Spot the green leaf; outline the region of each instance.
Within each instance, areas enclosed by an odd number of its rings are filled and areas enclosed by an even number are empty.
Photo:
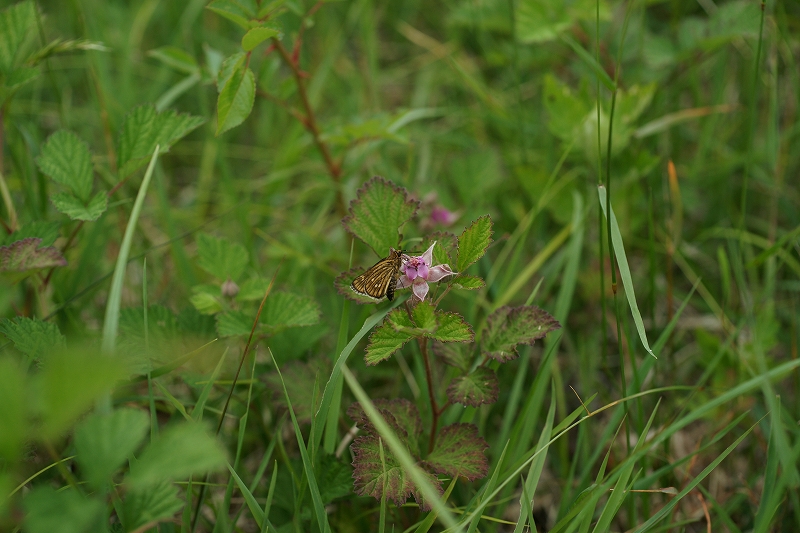
[[[6,464],[15,464],[27,436],[27,422],[28,400],[26,390],[26,375],[13,359],[6,357],[0,359],[0,420],[2,420],[2,431],[0,431],[0,460]],[[8,493],[1,492],[3,500]]]
[[[370,337],[370,342],[366,349],[365,360],[366,364],[370,366],[389,358],[392,354],[398,350],[409,340],[414,337],[411,334],[395,329],[398,324],[410,328],[415,327],[403,309],[395,309],[389,314],[381,325],[374,330]]]
[[[149,417],[142,411],[128,408],[115,410],[108,414],[94,413],[81,422],[75,431],[74,441],[77,454],[76,458],[84,477],[92,487],[99,490],[111,480],[114,473],[139,446],[144,438],[149,426]]]
[[[217,104],[217,123],[216,136],[242,123],[250,115],[255,97],[255,77],[251,69],[247,66],[244,54],[238,52],[224,61],[218,77],[217,84],[219,94]]]
[[[36,160],[37,164],[42,171],[57,183],[68,186],[76,196],[85,203],[89,200],[92,191],[93,173],[90,151],[87,144],[73,132],[65,130],[59,130],[50,136],[42,148],[41,154]]]
[[[175,46],[166,46],[148,51],[147,55],[176,70],[182,72],[189,74],[199,73],[199,66],[194,57],[187,52]]]
[[[32,490],[23,500],[23,507],[25,514],[23,530],[27,533],[51,533],[57,531],[61,533],[84,533],[88,531],[100,531],[102,524],[102,513],[105,506],[103,501],[87,498],[72,489],[63,490],[57,492],[49,486],[41,486]]]
[[[352,475],[353,469],[351,465],[340,461],[334,455],[322,454],[321,461],[319,479],[320,493],[323,503],[327,504],[338,498],[346,497],[351,494],[353,479]]]
[[[224,281],[229,278],[235,281],[241,277],[249,263],[249,254],[246,248],[241,244],[224,239],[214,237],[204,233],[199,233],[196,238],[198,255],[198,265],[219,280]]]
[[[40,69],[36,67],[19,67],[7,75],[3,81],[4,91],[0,93],[0,98],[2,98],[3,93],[7,94],[32,81],[38,77],[40,73]]]
[[[380,501],[384,497],[399,506],[405,503],[414,489],[414,484],[409,474],[404,470],[399,462],[378,434],[368,434],[356,438],[351,446],[354,470],[353,475],[355,493],[364,496],[371,496]],[[440,488],[437,480],[432,479],[433,484]]]
[[[318,323],[321,315],[319,306],[312,298],[286,292],[273,292],[268,297],[261,315],[261,324],[270,331],[287,327],[311,326]]]
[[[251,19],[255,18],[255,9],[247,1],[227,0],[213,0],[206,8],[233,22],[247,31],[252,26]]]
[[[216,290],[211,291],[208,285],[201,285],[191,288],[195,292],[190,298],[190,302],[199,313],[206,315],[212,315],[224,310],[221,301],[220,303],[221,293],[219,287],[215,287]]]
[[[0,333],[14,343],[16,349],[32,359],[38,359],[56,349],[65,348],[65,338],[60,332],[58,326],[54,323],[23,317],[16,317],[12,319],[0,319]]]
[[[252,330],[254,316],[245,312],[233,310],[228,312],[220,313],[217,317],[217,332],[220,337],[245,336],[249,335]],[[194,304],[194,298],[192,303]]]
[[[11,234],[6,236],[5,239],[0,239],[0,246],[5,245],[31,237],[42,239],[40,245],[46,247],[52,246],[59,235],[61,224],[60,222],[35,221],[26,223],[23,227]]]
[[[437,317],[433,305],[430,301],[423,301],[413,307],[412,316],[416,327],[421,330],[431,334],[435,332],[437,328]]]
[[[270,280],[263,278],[252,278],[243,282],[236,297],[236,301],[242,302],[255,301],[260,301],[263,297],[270,284]]]
[[[251,51],[263,42],[273,37],[276,37],[280,35],[280,30],[273,27],[260,26],[251,29],[243,36],[241,44],[242,48],[247,52]]]
[[[625,251],[621,235],[614,212],[612,207],[610,215],[611,229],[611,239],[613,244],[613,248],[625,292],[634,321],[641,343],[649,354],[655,358],[656,357],[648,342],[643,322],[636,300],[632,278]],[[609,216],[606,212],[606,188],[600,185],[598,188],[599,199],[604,215]]]
[[[115,358],[86,347],[54,351],[44,360],[42,372],[36,377],[35,388],[40,404],[42,422],[39,433],[42,439],[51,440],[57,437],[70,426],[73,421],[85,411],[101,396],[110,392],[118,381],[126,377],[128,373],[119,357]]]
[[[516,37],[520,43],[540,43],[552,40],[566,31],[580,20],[595,20],[597,0],[574,0],[567,2],[552,2],[548,0],[521,0],[515,13]],[[606,20],[609,16],[609,10],[605,2],[600,2],[600,18]]]
[[[56,209],[74,220],[91,221],[97,220],[107,209],[107,194],[101,191],[96,194],[86,203],[77,197],[69,193],[58,193],[51,195],[50,199]]]
[[[26,38],[36,34],[36,14],[34,1],[24,1],[11,6],[0,12],[0,72],[7,75],[12,71],[17,62],[20,49]]]
[[[406,221],[415,215],[419,204],[416,200],[410,199],[406,190],[381,177],[376,176],[371,179],[357,192],[357,197],[350,203],[349,214],[341,221],[347,231],[367,244],[381,257],[385,257],[391,248],[397,247],[400,238],[399,231]]]
[[[462,273],[471,265],[477,261],[484,255],[486,250],[491,242],[492,232],[492,222],[490,216],[486,215],[479,218],[466,228],[458,238],[458,256],[456,268],[458,272]]]
[[[452,281],[453,287],[459,289],[471,290],[475,290],[480,289],[484,287],[486,283],[483,279],[477,276],[467,275],[460,275]]]
[[[436,316],[438,326],[437,330],[429,336],[441,342],[471,342],[474,338],[474,333],[469,325],[460,314],[456,313],[437,311]]]
[[[548,73],[544,78],[543,102],[548,115],[548,130],[564,141],[569,142],[576,137],[578,128],[584,123],[589,113],[595,114],[595,112],[587,101],[573,94],[570,88],[552,75]]]
[[[185,504],[178,496],[178,489],[173,483],[163,482],[141,488],[135,488],[128,491],[125,495],[122,505],[122,515],[121,519],[126,531],[143,531],[146,525],[152,526],[160,522],[168,520],[181,510]]]
[[[488,448],[488,444],[478,433],[478,428],[474,424],[458,423],[443,427],[437,437],[434,449],[423,463],[425,467],[439,474],[444,474],[450,476],[462,476],[471,481],[487,476],[489,466],[484,451]]]
[[[0,247],[0,275],[8,278],[13,281],[17,281],[40,270],[62,266],[66,266],[67,262],[59,250],[53,247],[40,247],[42,239],[36,238],[27,238],[4,246]]]
[[[454,378],[447,390],[447,395],[450,401],[473,407],[477,407],[482,404],[490,404],[496,402],[498,398],[499,384],[496,373],[491,369],[484,367],[479,367],[467,375]]]
[[[517,344],[533,344],[535,340],[543,338],[548,332],[561,328],[560,324],[547,312],[535,306],[523,306],[517,307],[503,306],[495,311],[488,317],[481,336],[482,342],[481,350],[484,354],[501,362],[506,362],[517,357],[516,348]]]
[[[469,370],[473,358],[472,351],[472,345],[460,343],[448,343],[446,344],[436,341],[432,344],[434,353],[438,356],[442,358],[445,363],[460,369],[465,373]]]
[[[124,177],[149,162],[157,145],[159,145],[159,153],[166,153],[173,144],[205,122],[204,118],[178,113],[172,110],[166,110],[158,113],[153,105],[143,105],[133,109],[126,117],[121,130],[118,143],[118,159],[119,175]]]
[[[226,460],[226,453],[220,442],[208,434],[204,426],[198,423],[182,422],[167,428],[143,451],[138,461],[132,464],[131,471],[125,481],[133,488],[141,488],[176,479],[184,479],[191,475],[197,475],[225,468]]]
[[[409,441],[415,439],[422,433],[422,421],[416,405],[408,400],[401,398],[397,399],[376,399],[371,401],[392,428],[401,436],[410,437]],[[361,428],[367,432],[376,432],[360,403],[354,402],[347,410],[347,415]]]

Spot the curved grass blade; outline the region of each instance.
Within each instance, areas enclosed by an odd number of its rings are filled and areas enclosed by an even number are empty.
[[[634,288],[631,274],[624,248],[621,235],[613,209],[610,209],[611,237],[623,285],[636,328],[643,346],[652,357],[657,358],[655,354],[649,345],[646,335],[642,318],[636,302]],[[606,191],[605,187],[601,185],[598,189],[600,204],[606,217],[610,217],[606,210]]]

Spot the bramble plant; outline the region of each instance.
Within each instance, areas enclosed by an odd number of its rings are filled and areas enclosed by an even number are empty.
[[[489,466],[484,451],[488,446],[474,424],[459,422],[439,428],[439,421],[445,411],[458,404],[475,408],[496,402],[498,397],[496,366],[517,358],[517,345],[532,344],[560,326],[550,314],[535,306],[501,306],[488,315],[476,338],[473,328],[460,313],[441,310],[439,306],[451,290],[475,290],[485,286],[484,279],[464,272],[483,257],[492,241],[492,222],[488,215],[474,221],[459,235],[436,233],[421,239],[422,244],[431,243],[421,256],[404,256],[397,289],[411,289],[411,295],[402,302],[402,307],[391,310],[371,335],[364,360],[370,366],[386,361],[410,342],[416,342],[423,362],[428,394],[426,404],[418,406],[404,399],[385,399],[376,401],[375,406],[406,447],[407,451],[424,470],[439,493],[444,493],[438,475],[474,480],[486,477]],[[405,190],[382,178],[374,177],[359,190],[343,223],[348,232],[366,244],[378,254],[398,245],[403,226],[416,215],[418,205]],[[355,486],[358,494],[388,499],[401,506],[412,492],[423,510],[431,509],[406,470],[391,451],[382,449],[381,436],[357,402],[348,409],[348,414],[365,434],[355,439],[352,446]],[[364,269],[355,268],[337,277],[336,284],[341,294],[360,303],[372,303],[371,299],[353,292],[349,287],[356,273]],[[448,381],[438,381],[434,376],[444,380],[444,373],[437,367],[444,364],[453,368]],[[420,411],[428,412],[429,426],[424,431]],[[427,433],[427,446],[420,446],[419,440]],[[429,283],[437,283],[430,297]],[[446,390],[446,401],[437,391]],[[451,270],[450,263],[457,266],[457,273]]]

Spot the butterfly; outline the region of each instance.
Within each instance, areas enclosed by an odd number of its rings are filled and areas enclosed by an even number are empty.
[[[402,251],[391,248],[389,256],[381,260],[354,279],[350,286],[353,291],[359,294],[378,300],[382,299],[385,296],[389,301],[393,300],[394,292],[399,276],[402,260]]]

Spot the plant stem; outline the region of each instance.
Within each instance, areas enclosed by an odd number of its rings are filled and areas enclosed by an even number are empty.
[[[418,337],[417,340],[422,353],[425,366],[426,378],[428,386],[429,401],[430,401],[432,417],[428,453],[429,453],[433,450],[440,412],[435,398],[435,394],[433,388],[433,383],[431,367],[427,347],[427,340],[423,337]]]
[[[328,146],[321,138],[319,127],[305,87],[304,76],[297,63],[292,58],[277,38],[273,38],[272,41],[275,48],[279,53],[282,59],[291,70],[296,82],[302,105],[305,111],[305,116],[301,121],[304,126],[311,134],[315,144],[322,155],[329,173],[337,187],[336,195],[337,201],[337,208],[343,217],[346,213],[346,206],[341,189],[338,185],[340,184],[342,172],[341,165],[334,161]]]

